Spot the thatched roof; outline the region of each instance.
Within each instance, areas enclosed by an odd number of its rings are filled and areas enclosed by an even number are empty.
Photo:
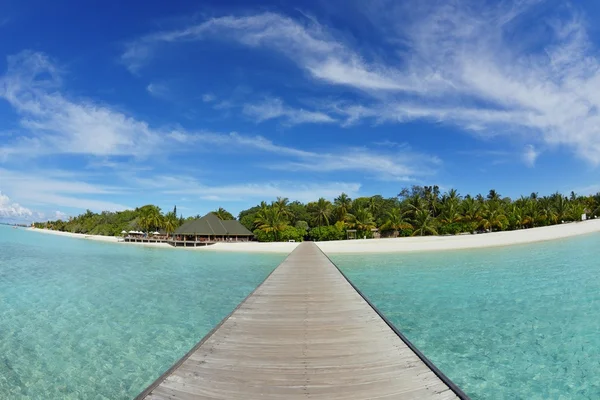
[[[214,213],[207,213],[204,217],[186,222],[173,232],[178,235],[196,235],[207,236],[211,235],[222,236],[253,236],[254,234],[241,224],[239,221],[235,220],[224,221],[219,219]]]

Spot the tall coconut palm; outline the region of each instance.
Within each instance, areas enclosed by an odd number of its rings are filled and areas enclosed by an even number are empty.
[[[279,210],[281,214],[287,218],[289,220],[293,219],[293,214],[290,209],[289,204],[289,199],[286,197],[277,197],[276,201],[272,204],[275,207]]]
[[[323,226],[329,225],[332,210],[332,206],[331,202],[323,198],[319,198],[317,202],[308,203],[307,208],[314,222],[319,228]]]
[[[581,216],[585,213],[585,209],[584,205],[574,202],[572,202],[569,211],[568,215],[570,220],[575,221],[579,221],[581,220]]]
[[[470,224],[478,224],[481,216],[481,203],[469,196],[464,199],[460,205],[461,221]]]
[[[488,203],[480,221],[480,227],[489,231],[493,232],[495,227],[496,229],[501,230],[508,225],[508,220],[501,207],[496,205],[498,204],[492,202]]]
[[[512,204],[508,209],[507,215],[508,225],[509,229],[522,229],[526,225],[524,212],[523,207],[517,204]]]
[[[142,211],[142,215],[139,219],[139,223],[146,232],[155,229],[161,229],[163,222],[163,218],[159,208],[155,206],[145,206],[140,209]]]
[[[174,232],[178,225],[178,219],[174,213],[170,212],[165,215],[163,223],[163,226],[167,234],[167,237]]]
[[[221,220],[234,220],[235,218],[231,213],[224,209],[224,208],[221,207],[214,211],[213,210],[213,214],[214,214]]]
[[[352,206],[352,201],[350,197],[346,193],[342,193],[341,195],[334,199],[334,213],[336,217],[337,221],[345,221],[348,214]]]
[[[439,216],[440,221],[445,224],[450,224],[461,221],[463,216],[459,213],[458,206],[458,200],[450,200],[449,198],[444,202],[442,203],[441,212]]]
[[[377,195],[370,197],[368,200],[368,209],[371,213],[372,215],[376,215],[380,209],[383,198],[381,195]]]
[[[412,196],[407,200],[406,205],[406,215],[411,216],[409,217],[415,218],[417,211],[423,210],[427,208],[427,204],[423,198],[417,194]]]
[[[360,207],[352,215],[350,221],[351,226],[359,232],[363,234],[371,231],[371,229],[375,228],[375,225],[372,213],[368,209]]]
[[[417,210],[412,224],[414,229],[412,236],[438,235],[436,227],[436,221],[429,210]]]
[[[497,190],[491,189],[488,194],[486,198],[490,201],[498,201],[501,199],[501,195],[496,191]]]
[[[456,189],[450,189],[443,197],[443,202],[447,203],[449,202],[451,203],[458,204],[462,198]]]
[[[527,200],[523,208],[524,213],[524,217],[523,221],[525,226],[533,228],[531,227],[539,226],[545,218],[545,217],[541,211],[538,201]]]
[[[557,192],[554,196],[553,208],[556,215],[556,222],[561,222],[568,218],[569,208],[569,202],[567,198],[561,194]]]
[[[437,216],[439,211],[440,201],[439,203],[440,193],[439,186],[436,185],[432,186],[424,186],[424,198],[427,204],[427,205],[433,216]]]
[[[386,213],[385,220],[384,224],[380,227],[382,231],[390,230],[394,230],[394,237],[398,236],[399,230],[406,229],[412,229],[412,225],[405,219],[401,209],[395,208]]]
[[[274,241],[277,241],[280,233],[288,227],[288,220],[281,212],[277,207],[273,206],[269,206],[264,209],[259,210],[255,218],[255,226],[259,229],[266,233],[272,233]]]

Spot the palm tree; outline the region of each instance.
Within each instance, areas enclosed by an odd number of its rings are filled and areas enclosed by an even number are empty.
[[[556,223],[564,221],[567,217],[569,212],[569,202],[567,198],[561,194],[557,192],[554,196],[554,202],[553,206],[556,217]]]
[[[432,216],[430,210],[417,210],[413,222],[414,231],[412,236],[424,236],[429,234],[434,235],[438,234],[435,226],[436,224],[435,218]]]
[[[523,221],[525,226],[532,228],[540,224],[543,220],[545,216],[542,214],[539,203],[537,201],[527,200],[526,201],[523,208],[524,214]]]
[[[362,234],[372,231],[370,230],[376,227],[375,226],[372,213],[368,209],[360,207],[352,215],[350,220],[351,224],[356,230]]]
[[[516,204],[512,204],[509,209],[507,217],[508,221],[508,226],[512,229],[521,229],[525,225],[524,221],[524,217],[523,208]]]
[[[458,204],[457,200],[451,200],[448,197],[444,203],[443,202],[442,210],[439,217],[441,222],[445,224],[450,224],[458,222],[462,219],[462,215],[458,211]]]
[[[172,213],[167,213],[167,215],[165,215],[164,220],[163,226],[165,230],[167,233],[167,237],[172,233],[174,232],[178,225],[178,220],[176,216],[177,215]]]
[[[485,211],[480,221],[480,227],[487,230],[493,232],[494,228],[501,230],[508,224],[508,220],[501,207],[496,205],[499,203],[490,202],[488,203]]]
[[[461,218],[461,222],[469,224],[471,231],[475,230],[478,224],[481,217],[481,203],[473,198],[469,196],[464,199],[460,205]]]
[[[402,211],[398,208],[394,208],[386,213],[385,220],[384,224],[380,227],[382,231],[387,230],[394,230],[394,237],[398,237],[398,231],[404,229],[412,229],[412,225],[405,220]]]
[[[425,193],[424,194],[425,200],[429,208],[433,214],[433,216],[437,216],[439,209],[439,197],[440,191],[438,185],[432,186],[425,186],[424,189]]]
[[[217,210],[212,212],[221,220],[234,220],[235,218],[233,215],[223,208],[221,207]]]
[[[155,206],[149,206],[145,206],[140,209],[142,214],[139,219],[139,223],[143,230],[148,232],[153,229],[158,229],[162,227],[163,222],[163,218],[159,208]]]
[[[331,215],[332,207],[331,202],[323,198],[319,198],[318,202],[313,202],[308,204],[307,208],[312,217],[314,222],[318,225],[319,228],[324,225],[329,225],[329,219]]]
[[[352,201],[350,197],[346,193],[342,193],[341,195],[334,199],[334,204],[335,208],[334,211],[336,215],[337,221],[344,221],[352,206]]]
[[[456,189],[451,189],[442,197],[448,202],[458,204],[462,198]]]
[[[380,195],[376,195],[371,197],[370,197],[368,201],[368,209],[371,213],[372,215],[376,215],[378,212],[380,208],[383,197]]]
[[[266,233],[272,233],[274,242],[278,240],[278,233],[284,231],[288,226],[288,221],[287,219],[276,206],[272,205],[260,210],[256,215],[255,220],[255,226]]]
[[[493,201],[497,201],[501,199],[501,195],[498,193],[493,189],[491,189],[488,194],[487,197],[488,200]]]
[[[427,206],[424,200],[418,195],[414,195],[409,198],[406,204],[407,208],[407,210],[405,213],[413,218],[416,216],[417,211],[425,209]]]
[[[581,216],[585,213],[585,208],[582,204],[576,203],[571,203],[571,206],[568,214],[571,220],[574,221],[579,221],[581,220]]]
[[[278,208],[278,209],[286,218],[291,219],[292,219],[293,215],[289,207],[289,199],[286,197],[277,197],[277,199],[273,204],[274,207]]]

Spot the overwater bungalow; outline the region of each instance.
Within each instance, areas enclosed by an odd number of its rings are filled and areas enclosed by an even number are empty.
[[[212,213],[208,213],[203,218],[188,221],[176,229],[172,237],[168,242],[174,246],[194,247],[212,244],[216,242],[245,242],[253,240],[254,234],[245,227],[237,220],[222,220]]]

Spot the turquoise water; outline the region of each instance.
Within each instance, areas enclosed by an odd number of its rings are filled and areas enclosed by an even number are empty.
[[[283,255],[233,254],[203,253],[178,249],[156,249],[87,241],[48,235],[0,226],[0,399],[131,399],[182,356],[255,288],[282,259]]]
[[[332,256],[333,260],[379,309],[435,364],[473,399],[600,399],[600,235],[595,234],[563,240],[502,248],[422,254]]]

